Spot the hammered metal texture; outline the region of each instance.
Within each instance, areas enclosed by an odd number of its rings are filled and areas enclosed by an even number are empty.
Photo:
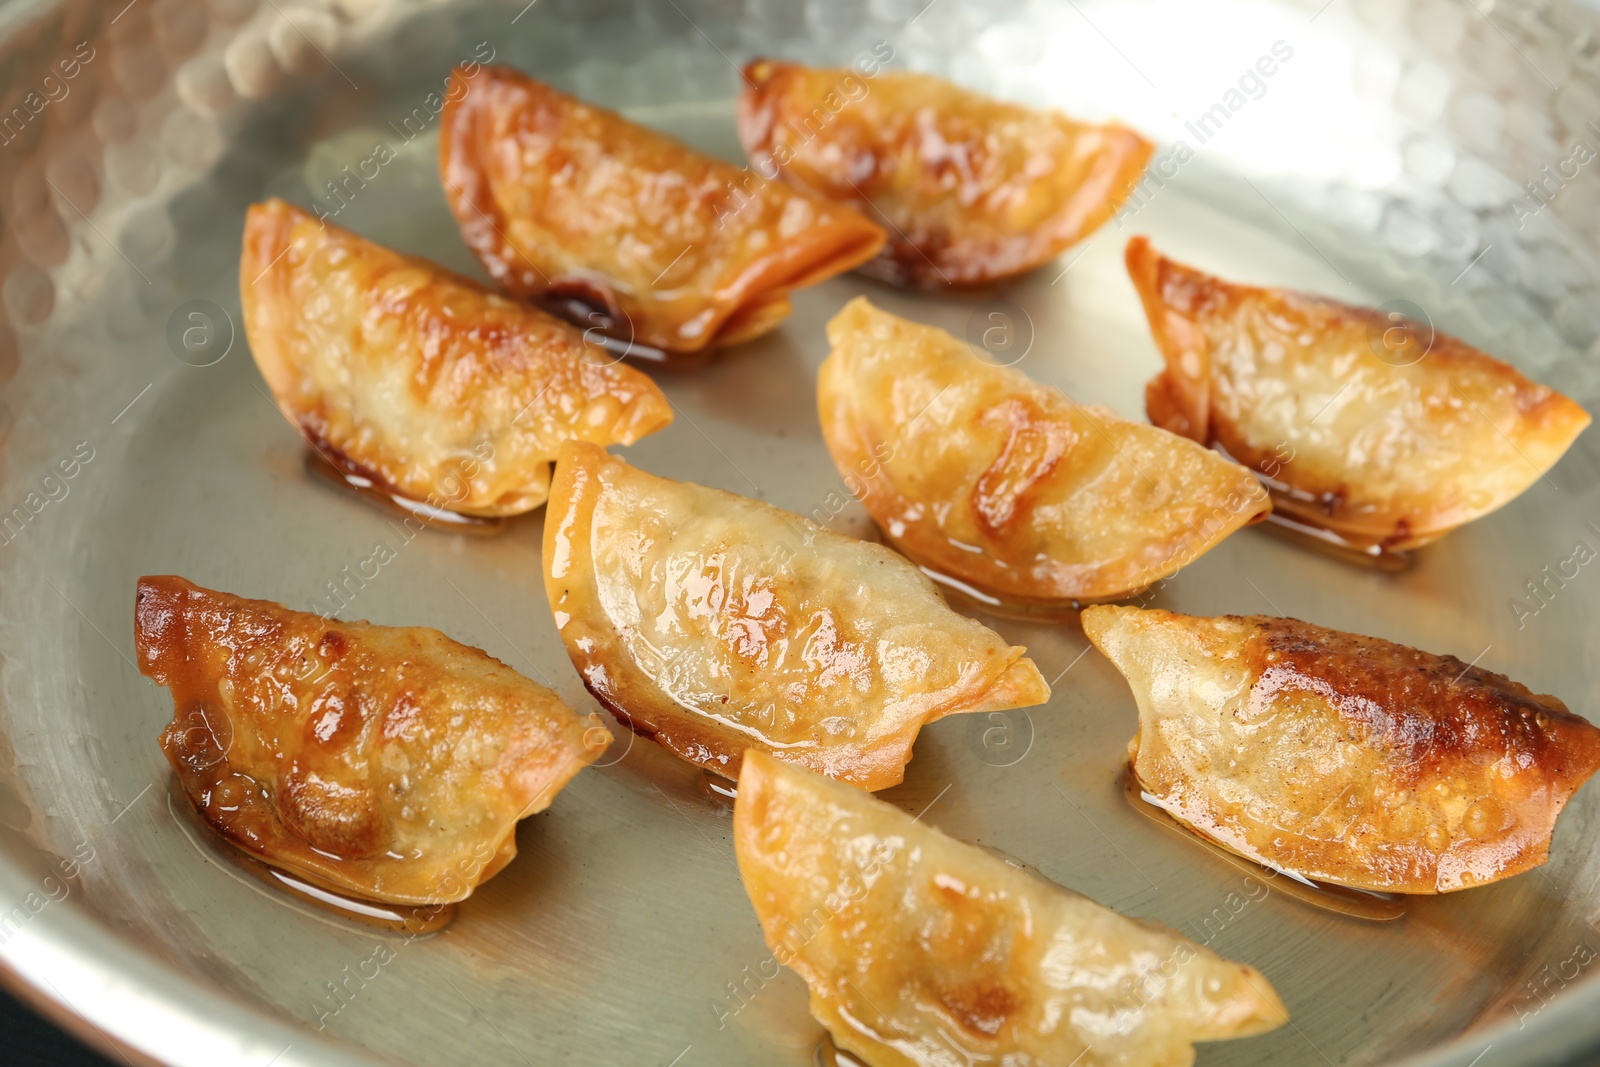
[[[1373,305],[1395,301],[1596,409],[1600,400],[1600,11],[1586,2],[1130,0],[513,0],[504,4],[334,0],[23,0],[0,7],[0,962],[12,978],[104,1040],[174,1064],[498,1063],[811,1064],[821,1039],[798,978],[774,971],[732,867],[727,808],[678,762],[630,736],[519,833],[521,856],[438,935],[413,940],[353,926],[295,903],[244,875],[191,824],[154,741],[171,705],[132,666],[131,591],[139,573],[177,571],[203,583],[308,609],[345,587],[344,617],[437,626],[551,685],[577,708],[593,707],[567,662],[540,592],[537,515],[484,542],[433,533],[406,540],[382,515],[306,479],[298,441],[266,397],[239,330],[238,245],[244,205],[269,194],[323,207],[356,232],[481,278],[438,193],[434,102],[450,65],[489,50],[502,61],[738,161],[730,124],[739,63],[759,53],[841,65],[887,45],[896,67],[935,71],[1001,97],[1129,122],[1161,142],[1154,168],[1117,219],[1065,259],[1001,291],[934,300],[846,277],[802,293],[785,327],[700,373],[660,377],[680,419],[627,454],[648,469],[765,498],[860,536],[871,531],[822,451],[812,396],[823,322],[852,294],[960,333],[983,300],[1004,300],[1031,341],[1023,370],[1136,419],[1156,357],[1119,257],[1134,232],[1226,276],[1298,286]],[[1116,776],[1134,720],[1126,687],[1073,628],[986,619],[1030,650],[1057,688],[1051,704],[1024,714],[935,724],[891,801],[1128,913],[1156,918],[1264,970],[1288,1001],[1295,1024],[1267,1036],[1201,1048],[1200,1064],[1503,1065],[1565,1062],[1600,1037],[1595,787],[1586,788],[1563,819],[1548,867],[1503,885],[1411,905],[1404,920],[1380,928],[1256,893],[1241,873],[1140,819],[1123,804]],[[1450,652],[1559,695],[1583,714],[1600,702],[1599,578],[1575,562],[1575,545],[1600,546],[1600,454],[1591,430],[1557,468],[1512,506],[1430,548],[1405,575],[1370,574],[1248,530],[1184,571],[1155,602],[1192,613],[1272,611]],[[398,551],[377,577],[345,584],[382,542]],[[346,184],[382,143],[395,151],[375,176]],[[1253,73],[1278,44],[1291,51],[1270,76]]]

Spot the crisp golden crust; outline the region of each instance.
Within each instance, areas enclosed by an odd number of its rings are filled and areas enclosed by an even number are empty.
[[[495,279],[518,296],[585,309],[585,322],[614,336],[672,353],[688,353],[750,339],[776,326],[790,311],[787,293],[850,269],[874,256],[885,241],[881,228],[851,211],[777,184],[753,181],[748,173],[506,68],[487,67],[469,79],[458,71],[441,120],[440,167],[446,196],[466,241]]]
[[[633,727],[689,761],[733,777],[747,748],[755,747],[872,790],[899,783],[921,725],[949,714],[1030,706],[1046,701],[1050,691],[1032,661],[989,629],[950,610],[923,574],[889,549],[828,532],[801,517],[735,494],[650,476],[592,446],[575,444],[565,448],[557,467],[544,543],[546,593],[571,659],[593,694]]]
[[[1150,421],[1225,452],[1262,475],[1272,490],[1275,508],[1305,523],[1332,531],[1354,545],[1401,549],[1422,545],[1511,501],[1554,465],[1591,419],[1576,403],[1452,337],[1436,334],[1429,349],[1416,331],[1398,330],[1378,312],[1288,291],[1234,285],[1167,259],[1141,237],[1130,240],[1125,257],[1167,368],[1146,387]]]
[[[987,364],[949,333],[892,316],[857,297],[828,324],[832,350],[819,372],[818,393],[824,440],[848,485],[893,542],[914,559],[1006,601],[1030,604],[1112,598],[1133,592],[1177,571],[1239,527],[1263,518],[1271,510],[1267,494],[1249,472],[1180,436],[1122,419],[1106,408],[1084,406],[1012,369]]]
[[[161,746],[198,813],[226,839],[263,860],[328,888],[367,899],[403,904],[433,904],[461,900],[514,857],[516,821],[547,808],[558,791],[610,744],[611,736],[595,716],[579,718],[554,695],[484,653],[427,628],[398,628],[333,620],[198,587],[178,576],[141,577],[136,597],[135,632],[140,671],[172,692],[175,717],[162,733]]]
[[[1062,114],[994,101],[931,75],[888,71],[866,80],[847,70],[816,69],[762,58],[747,64],[738,107],[738,134],[755,170],[883,219],[890,229],[889,243],[867,271],[890,281],[927,287],[980,285],[1023,273],[1051,260],[1113,216],[1140,177],[1154,147],[1133,131],[1118,125],[1097,126],[1073,121]]]
[[[741,876],[776,960],[800,973],[810,988],[812,1013],[843,1047],[876,1067],[927,1067],[956,1063],[1003,1063],[1012,1067],[1179,1067],[1193,1062],[1192,1042],[1261,1034],[1287,1021],[1287,1011],[1264,977],[1249,966],[1228,962],[1163,926],[1129,919],[950,837],[859,791],[751,751],[745,760],[734,810],[734,843]]]
[[[1177,819],[1242,856],[1310,878],[1373,890],[1427,894],[1453,891],[1519,874],[1545,862],[1554,825],[1566,801],[1600,765],[1600,731],[1558,701],[1458,659],[1285,619],[1258,616],[1197,618],[1160,611],[1096,606],[1083,614],[1085,632],[1129,680],[1140,709],[1140,729],[1130,748],[1137,780]]]
[[[649,378],[584,341],[578,330],[550,316],[491,294],[431,263],[389,251],[276,199],[249,208],[240,273],[245,326],[255,360],[282,411],[332,462],[401,496],[465,514],[496,516],[522,513],[545,503],[552,464],[562,440],[628,444],[671,423],[671,405]]]

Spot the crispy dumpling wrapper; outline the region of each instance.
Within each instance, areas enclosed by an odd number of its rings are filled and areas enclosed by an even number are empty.
[[[832,533],[794,514],[732,493],[656,477],[631,467],[592,445],[566,447],[557,468],[544,542],[546,592],[567,651],[591,692],[625,722],[688,761],[735,778],[745,749],[755,747],[871,790],[899,783],[922,725],[950,714],[1027,707],[1045,702],[1050,691],[1033,662],[993,631],[950,610],[927,578],[890,549]]]
[[[777,326],[790,312],[789,293],[850,269],[876,255],[885,238],[879,226],[850,210],[780,184],[757,182],[743,169],[701,154],[688,146],[503,67],[485,67],[469,80],[459,71],[441,119],[440,165],[444,191],[464,238],[494,278],[514,294],[576,312],[583,322],[619,339],[671,353],[690,353],[751,339]]]
[[[1126,676],[1139,706],[1140,728],[1129,749],[1134,773],[1145,792],[1180,822],[1241,856],[1302,877],[1370,890],[1417,894],[1447,893],[1522,873],[1545,862],[1556,819],[1570,796],[1600,767],[1600,731],[1555,699],[1457,659],[1288,619],[1260,616],[1204,618],[1123,607],[1093,607],[1082,614],[1086,635]]]
[[[1281,1000],[1258,970],[1226,960],[1159,924],[1133,920],[951,837],[860,791],[752,751],[744,760],[734,811],[734,842],[741,877],[776,960],[806,979],[812,1012],[841,1046],[875,1067],[930,1067],[979,1063],[1026,1067],[1182,1067],[1193,1062],[1192,1042],[1247,1036],[1273,1029],[1289,1018]]]
[[[513,515],[537,508],[547,497],[551,466],[563,440],[628,444],[671,423],[671,405],[648,377],[585,341],[580,331],[549,315],[494,295],[426,261],[392,252],[275,198],[252,206],[247,215],[240,280],[246,330],[253,356],[284,415],[336,466],[392,493],[441,509],[479,516]]]
[[[1082,405],[1014,370],[980,360],[966,344],[941,330],[900,319],[857,297],[828,324],[832,350],[819,372],[818,393],[824,439],[841,474],[889,539],[916,561],[1012,605],[1060,604],[1127,595],[1173,573],[1240,527],[1270,512],[1268,496],[1251,473],[1182,437],[1123,419],[1104,407]]]
[[[1112,217],[1138,182],[1154,146],[1125,126],[1082,124],[1062,114],[993,100],[928,74],[886,70],[867,80],[848,70],[814,68],[761,58],[748,64],[738,106],[738,132],[754,171],[854,207],[889,227],[889,244],[865,270],[888,281],[925,287],[976,286],[1020,274],[1052,260]]]
[[[603,752],[613,738],[595,715],[580,718],[555,695],[484,653],[427,628],[347,623],[202,588],[176,576],[141,577],[136,598],[136,645],[140,671],[173,693],[174,717],[159,740],[185,792],[209,826],[242,850],[324,888],[371,900],[411,905],[459,902],[516,856],[516,822],[547,808],[560,788]]]
[[[1127,245],[1126,261],[1167,368],[1147,385],[1147,411],[1152,423],[1219,449],[1262,476],[1281,515],[1332,533],[1355,548],[1397,550],[1420,546],[1513,500],[1553,466],[1591,419],[1574,401],[1524,377],[1513,368],[1447,335],[1427,332],[1370,310],[1296,292],[1232,284],[1165,258],[1138,236]]]

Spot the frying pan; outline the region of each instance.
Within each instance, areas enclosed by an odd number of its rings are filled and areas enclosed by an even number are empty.
[[[1058,262],[994,291],[937,296],[899,292],[851,275],[802,291],[783,327],[692,372],[656,374],[680,418],[625,454],[650,471],[757,496],[861,537],[874,533],[824,453],[813,400],[825,320],[853,295],[958,334],[1003,323],[1009,362],[1076,397],[1142,419],[1142,384],[1160,365],[1119,254],[1131,234],[1218,275],[1403,309],[1599,410],[1600,14],[1593,4],[1375,0],[931,0],[554,0],[442,3],[377,0],[13,0],[0,16],[0,972],[36,1005],[134,1063],[808,1065],[827,1053],[798,977],[774,971],[732,861],[728,806],[699,773],[623,729],[610,753],[518,832],[520,856],[438,932],[414,939],[319,910],[268,885],[193,821],[155,742],[171,703],[134,668],[131,622],[135,578],[157,572],[311,611],[344,588],[343,617],[440,628],[548,684],[579,711],[594,708],[559,644],[540,586],[539,513],[486,538],[401,530],[381,511],[308,475],[301,441],[270,403],[241,331],[237,262],[245,206],[272,194],[324,211],[363,236],[483,279],[452,223],[436,179],[438,96],[452,64],[485,54],[735,161],[735,65],[760,54],[842,66],[873,53],[1001,97],[1132,124],[1161,143],[1151,174],[1119,216]],[[1264,971],[1292,1010],[1291,1026],[1200,1050],[1200,1063],[1498,1067],[1584,1061],[1600,1037],[1600,859],[1596,786],[1581,791],[1558,826],[1551,861],[1537,872],[1465,893],[1408,901],[1400,919],[1378,923],[1293,900],[1129,807],[1120,776],[1136,715],[1128,688],[1074,626],[983,617],[1041,664],[1055,697],[1028,711],[946,719],[925,731],[893,803],[1126,913],[1156,919]],[[1514,504],[1425,549],[1400,573],[1361,568],[1252,527],[1163,585],[1154,602],[1181,612],[1283,614],[1461,656],[1591,713],[1600,697],[1600,459],[1594,430]]]

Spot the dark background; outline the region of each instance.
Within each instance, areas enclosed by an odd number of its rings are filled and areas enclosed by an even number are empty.
[[[0,988],[0,1061],[11,1067],[128,1067],[122,1060],[107,1060],[52,1025]]]

